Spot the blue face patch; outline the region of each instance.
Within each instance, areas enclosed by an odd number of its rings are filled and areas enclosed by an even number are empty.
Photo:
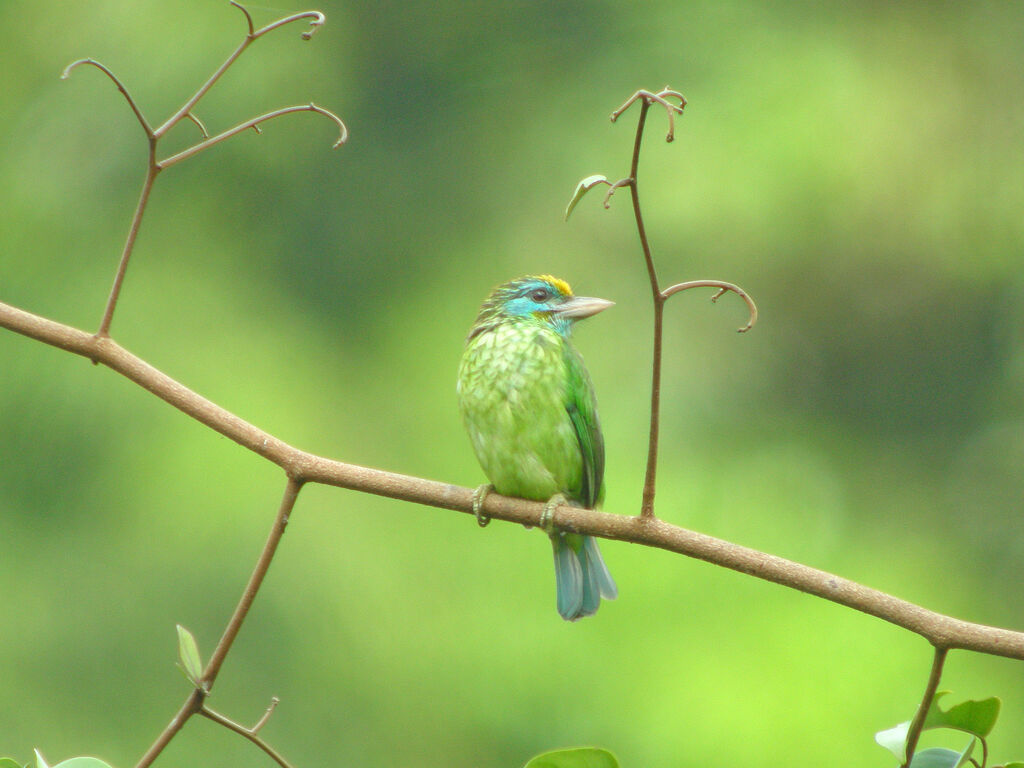
[[[525,279],[514,286],[508,298],[503,301],[506,313],[515,316],[524,316],[549,313],[565,300],[566,295],[554,284],[545,280],[537,279]]]

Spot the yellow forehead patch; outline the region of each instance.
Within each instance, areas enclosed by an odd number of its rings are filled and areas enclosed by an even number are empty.
[[[540,280],[544,280],[550,283],[562,294],[566,296],[572,296],[573,294],[571,287],[565,280],[549,275],[548,274],[535,276]]]

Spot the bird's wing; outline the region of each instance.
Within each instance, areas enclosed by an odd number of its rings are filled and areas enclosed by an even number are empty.
[[[580,354],[567,342],[563,347],[567,372],[567,393],[566,408],[576,434],[582,457],[582,473],[579,500],[589,508],[595,507],[603,495],[604,445],[591,381]]]

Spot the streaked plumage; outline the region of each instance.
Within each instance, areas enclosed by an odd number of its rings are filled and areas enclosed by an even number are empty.
[[[612,305],[605,300],[574,296],[566,281],[544,275],[523,277],[497,287],[483,304],[468,338],[459,371],[457,390],[461,413],[476,455],[497,493],[545,502],[561,495],[568,503],[592,509],[603,497],[604,448],[592,385],[581,357],[569,340],[573,323]],[[601,597],[613,599],[618,593],[593,538],[554,530],[549,533],[554,547],[558,610],[564,619],[573,620],[596,613]]]

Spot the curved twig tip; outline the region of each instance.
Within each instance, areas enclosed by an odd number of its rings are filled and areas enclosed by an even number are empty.
[[[315,15],[310,22],[310,29],[309,29],[301,34],[302,39],[308,41],[325,22],[325,17],[323,13],[319,12],[311,12]]]
[[[712,296],[711,301],[715,302],[727,292],[736,293],[747,305],[749,312],[749,319],[746,325],[739,328],[738,332],[743,333],[751,329],[758,320],[758,312],[755,302],[743,289],[734,284],[716,280],[695,280],[673,285],[661,291],[662,298],[667,299],[673,294],[693,288],[702,287],[711,287],[720,289]]]
[[[636,100],[642,100],[649,104],[657,103],[663,106],[666,110],[669,125],[669,129],[666,138],[666,142],[672,142],[674,138],[674,119],[676,114],[682,114],[687,102],[681,93],[672,90],[667,86],[657,93],[641,89],[635,92],[630,98],[611,114],[610,121],[615,122],[621,114],[627,110]],[[679,101],[678,105],[671,103],[669,97]]]
[[[199,129],[203,139],[207,139],[210,135],[207,130],[204,124],[193,112],[188,112],[185,117],[195,124]]]
[[[87,64],[91,65],[100,66],[98,62],[90,58],[80,59],[72,62],[65,67],[60,76],[60,80],[66,80],[69,76],[71,72],[79,66]]]
[[[83,58],[68,64],[62,72],[60,79],[66,80],[74,69],[86,65],[95,67],[104,73],[121,91],[125,90],[123,85],[110,69],[95,59],[89,58]]]
[[[72,71],[80,66],[86,65],[94,67],[104,73],[114,84],[123,95],[143,129],[150,138],[153,134],[152,130],[144,116],[125,86],[113,73],[110,69],[95,59],[89,58],[83,58],[75,61],[66,66],[60,77],[61,80],[66,80]]]
[[[348,141],[348,131],[347,127],[341,119],[334,113],[311,102],[309,103],[309,109],[330,119],[339,127],[339,138],[332,146],[332,150],[337,148]]]
[[[242,5],[234,0],[230,0],[230,4],[240,10],[245,15],[248,28],[248,34],[250,37],[254,35],[254,25],[252,17],[246,8]]]
[[[277,28],[302,19],[310,19],[310,28],[301,34],[302,40],[309,40],[325,22],[325,15],[318,11],[308,11],[290,15],[282,18],[256,30],[251,14],[244,6],[235,0],[230,0],[230,4],[238,9],[245,15],[248,28],[248,38],[255,39]]]
[[[273,30],[298,20],[309,19],[309,28],[301,34],[302,40],[309,40],[312,36],[326,21],[324,14],[318,11],[307,11],[288,16],[271,23],[250,34],[251,37],[257,38]]]
[[[157,162],[157,168],[162,170],[176,164],[232,137],[238,134],[251,129],[259,133],[261,124],[284,115],[304,111],[317,113],[330,119],[338,126],[340,135],[337,141],[331,147],[336,148],[347,141],[348,135],[347,128],[341,119],[332,112],[313,103],[308,104],[285,107],[253,118],[215,136],[206,139],[174,155]]]

